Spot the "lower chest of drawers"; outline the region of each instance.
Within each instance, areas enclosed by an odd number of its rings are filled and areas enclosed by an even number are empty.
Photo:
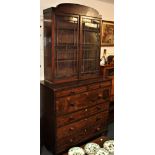
[[[52,149],[53,154],[60,154],[68,149],[73,146],[76,146],[81,143],[100,134],[106,130],[107,126],[108,115],[109,105],[109,100],[111,88],[111,84],[109,81],[106,83],[97,83],[85,86],[85,85],[78,87],[74,87],[71,89],[60,89],[55,91],[50,89],[45,93],[45,98],[43,107],[44,110],[43,115],[46,122],[44,126],[45,130],[44,129],[45,141],[45,145],[50,146]]]

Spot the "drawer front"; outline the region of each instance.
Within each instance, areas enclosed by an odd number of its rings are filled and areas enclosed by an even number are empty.
[[[83,130],[92,126],[97,126],[98,124],[102,124],[102,123],[107,121],[108,112],[106,111],[107,112],[102,112],[98,114],[92,116],[81,120],[77,122],[67,125],[63,127],[57,128],[57,138],[58,140],[73,135],[78,134]]]
[[[106,101],[106,99],[109,99],[110,93],[110,87],[106,87],[108,88],[94,90],[79,94],[66,97],[61,98],[57,98],[56,103],[56,110],[57,115],[61,115],[66,114],[80,110],[97,104]]]
[[[83,86],[84,87],[80,87],[67,90],[64,90],[56,92],[56,97],[60,97],[72,95],[76,95],[74,94],[85,92],[87,89],[87,87]]]
[[[88,126],[80,130],[82,131],[78,132],[75,134],[74,135],[59,139],[57,139],[57,149],[58,153],[60,150],[60,152],[68,149],[74,146],[79,144],[79,143],[84,141],[90,138],[96,136],[94,135],[100,134],[108,128],[106,128],[107,122],[108,121],[103,120],[103,121],[94,125]],[[107,114],[106,117],[108,116]]]
[[[103,111],[107,111],[109,108],[109,102],[103,102],[103,103],[96,105],[90,108],[86,108],[81,110],[77,112],[72,113],[67,115],[64,115],[57,117],[57,127],[59,127],[63,126],[67,124],[69,124],[75,121],[77,121],[86,117],[88,117],[92,115]]]

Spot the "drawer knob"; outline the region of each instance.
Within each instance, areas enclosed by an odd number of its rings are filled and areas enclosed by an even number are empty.
[[[89,109],[85,109],[85,112],[89,111],[87,110]]]
[[[70,97],[67,97],[67,101],[70,101]]]
[[[89,119],[86,118],[83,120],[87,121]]]
[[[84,129],[85,134],[87,131],[87,129]]]
[[[74,102],[70,102],[69,104],[70,106],[74,106],[75,105]]]
[[[69,118],[70,122],[72,120],[74,120],[73,116],[70,116]]]
[[[100,131],[101,128],[97,127],[99,128],[96,128],[97,131]]]
[[[68,130],[73,131],[75,129],[72,127]]]
[[[89,94],[88,92],[85,93],[87,97]]]
[[[71,139],[68,141],[72,143],[73,141],[73,139]]]
[[[73,95],[76,93],[73,91],[71,91],[70,94]]]
[[[102,98],[104,96],[102,94],[98,94],[98,98]]]

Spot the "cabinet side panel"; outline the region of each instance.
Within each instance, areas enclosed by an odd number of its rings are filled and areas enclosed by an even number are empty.
[[[51,13],[49,10],[48,12],[44,12],[44,79],[47,80],[51,81],[52,77],[52,40],[51,42],[52,34],[52,20]]]
[[[55,151],[55,132],[54,127],[55,123],[54,119],[55,121],[54,110],[55,112],[54,103],[54,95],[53,90],[41,84],[40,89],[40,132],[41,138],[40,136],[40,141],[42,145],[43,147],[43,145],[49,150],[53,152]]]

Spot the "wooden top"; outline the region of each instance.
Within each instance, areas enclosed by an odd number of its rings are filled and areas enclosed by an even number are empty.
[[[93,140],[89,142],[93,142],[96,143],[100,145],[100,147],[103,147],[103,143],[108,140],[110,140],[108,137],[102,136],[98,138],[94,140]],[[81,145],[83,146],[79,146],[82,147],[84,150],[84,146],[86,145]],[[68,155],[68,153],[64,153],[63,155]]]
[[[86,16],[101,18],[102,17],[96,9],[86,6],[78,4],[70,3],[63,3],[56,6],[57,7],[52,7],[44,10],[44,13],[50,10],[55,13],[65,13],[74,14]]]
[[[54,90],[61,90],[66,88],[70,88],[79,87],[84,85],[88,85],[94,83],[107,81],[111,80],[110,78],[106,78],[100,77],[102,78],[93,79],[78,81],[70,82],[68,83],[54,84],[49,81],[41,81],[41,84],[50,88]]]

